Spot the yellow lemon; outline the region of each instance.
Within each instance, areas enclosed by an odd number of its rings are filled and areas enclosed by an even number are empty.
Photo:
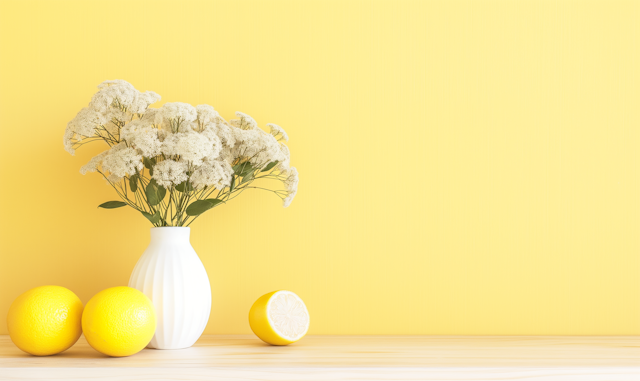
[[[294,293],[289,291],[282,290],[272,292],[264,295],[257,300],[250,309],[249,316],[249,321],[251,329],[259,338],[267,343],[274,345],[287,345],[299,340],[307,333],[309,326],[309,315],[306,307],[303,301]]]
[[[42,286],[27,291],[14,300],[9,309],[7,320],[8,329],[11,340],[22,350],[32,355],[45,356],[56,354],[66,350],[76,343],[82,333],[81,326],[81,318],[83,310],[82,302],[74,293],[67,289],[59,286]]]
[[[131,287],[113,287],[102,291],[97,294],[87,303],[82,316],[82,326],[84,334],[89,344],[98,351],[109,356],[120,357],[132,355],[142,350],[150,341],[155,333],[156,325],[156,315],[152,302],[141,292]]]

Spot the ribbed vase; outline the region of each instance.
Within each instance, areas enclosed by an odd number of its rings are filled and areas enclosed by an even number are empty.
[[[155,307],[157,318],[157,329],[148,347],[159,349],[180,349],[192,346],[202,334],[208,321],[211,308],[211,292],[209,280],[204,266],[189,242],[190,227],[151,227],[151,242],[137,263],[129,281],[129,286],[138,289],[150,298]]]

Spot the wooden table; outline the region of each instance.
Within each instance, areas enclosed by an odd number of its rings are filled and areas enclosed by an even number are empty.
[[[264,344],[253,336],[203,336],[193,348],[179,350],[156,350],[146,349],[136,355],[124,358],[112,358],[104,356],[90,348],[83,337],[72,349],[56,356],[38,357],[27,355],[15,347],[7,336],[0,336],[0,380],[283,380],[562,380],[591,381],[640,380],[640,337],[619,336],[614,337],[452,336],[310,336],[290,346],[276,347]]]

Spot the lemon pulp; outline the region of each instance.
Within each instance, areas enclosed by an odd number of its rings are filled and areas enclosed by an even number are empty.
[[[308,312],[305,304],[296,294],[290,291],[282,290],[263,295],[255,302],[250,311],[249,320],[251,328],[256,335],[262,340],[273,345],[286,345],[299,340],[307,333],[310,321]]]

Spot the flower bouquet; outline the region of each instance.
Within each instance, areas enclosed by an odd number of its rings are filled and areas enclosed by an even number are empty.
[[[160,99],[159,95],[152,91],[140,92],[123,79],[103,82],[87,107],[83,108],[68,124],[64,136],[64,147],[71,155],[82,145],[101,140],[110,147],[81,168],[81,173],[99,172],[114,189],[122,201],[103,202],[99,207],[109,209],[128,206],[140,212],[153,224],[150,244],[136,265],[128,285],[141,291],[152,300],[157,314],[157,328],[149,347],[169,350],[192,346],[205,329],[211,309],[211,288],[205,268],[189,242],[190,224],[205,212],[235,198],[249,188],[271,192],[281,198],[285,207],[290,205],[297,192],[299,172],[290,166],[290,153],[284,142],[289,141],[286,132],[276,124],[267,124],[270,132],[264,132],[250,115],[238,112],[237,119],[226,121],[209,105],[194,106],[184,103],[167,103],[158,109],[148,107]],[[282,184],[276,190],[273,184]]]
[[[93,158],[81,168],[81,173],[99,172],[114,189],[122,201],[105,202],[99,206],[108,209],[129,206],[140,212],[155,226],[187,226],[206,211],[235,198],[247,189],[257,189],[271,192],[281,198],[285,207],[290,205],[297,192],[298,171],[290,166],[290,153],[284,142],[289,141],[286,133],[279,125],[267,124],[271,133],[264,132],[249,115],[237,111],[237,119],[226,121],[209,105],[192,106],[186,103],[167,103],[159,108],[149,108],[150,105],[160,100],[160,96],[153,91],[140,92],[124,80],[103,81],[88,107],[83,108],[68,124],[64,136],[64,147],[72,155],[80,146],[97,141],[104,141],[110,148]],[[273,180],[283,183],[283,189],[272,189]],[[268,183],[262,186],[253,185],[258,179]]]

